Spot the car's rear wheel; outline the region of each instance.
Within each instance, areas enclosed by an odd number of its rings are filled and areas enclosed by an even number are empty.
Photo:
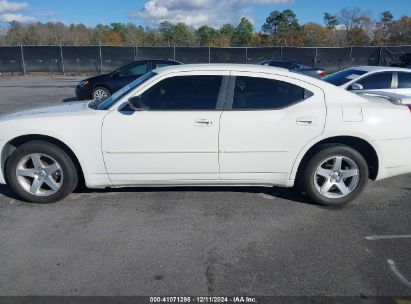
[[[78,182],[78,178],[75,166],[73,162],[66,152],[57,146],[44,141],[31,141],[20,146],[14,151],[7,161],[6,166],[6,173],[7,181],[10,186],[20,197],[29,202],[36,203],[52,203],[63,199],[71,193],[76,187]]]
[[[110,96],[111,95],[110,91],[106,88],[101,86],[97,86],[99,87],[94,88],[93,93],[93,99],[95,100],[99,100],[104,99]]]
[[[368,167],[365,159],[358,151],[348,146],[336,144],[337,145],[325,145],[320,147],[311,157],[307,162],[302,173],[302,182],[305,192],[316,202],[322,205],[333,206],[341,206],[353,200],[358,197],[367,185],[368,177]]]

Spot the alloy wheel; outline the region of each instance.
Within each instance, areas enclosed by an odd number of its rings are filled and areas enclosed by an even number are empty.
[[[350,158],[343,156],[334,156],[323,161],[316,170],[314,176],[314,184],[318,192],[322,195],[328,198],[335,199],[346,197],[354,191],[358,185],[360,180],[360,172],[357,164]]]
[[[16,173],[17,181],[24,190],[35,196],[49,196],[54,194],[61,189],[63,182],[63,171],[59,163],[54,159],[46,154],[36,153],[32,153],[22,158],[19,162],[16,168]]]
[[[102,89],[98,89],[94,91],[93,95],[93,99],[95,100],[99,100],[104,99],[108,97],[108,94],[106,90]]]

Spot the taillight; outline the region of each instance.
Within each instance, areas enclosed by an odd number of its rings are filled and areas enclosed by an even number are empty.
[[[326,72],[324,71],[317,71],[317,74],[321,77],[325,77],[326,76]]]

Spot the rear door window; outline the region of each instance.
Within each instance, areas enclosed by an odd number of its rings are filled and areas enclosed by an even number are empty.
[[[270,79],[254,77],[237,76],[235,80],[235,84],[232,109],[279,109],[291,106],[313,95],[313,93],[299,86],[286,82]]]
[[[373,74],[357,81],[357,83],[362,85],[364,90],[383,89],[391,89],[392,79],[392,72],[381,72],[383,73],[379,73]]]
[[[296,64],[292,62],[284,62],[283,65],[283,67],[290,70],[294,70],[299,68],[300,67]]]
[[[172,65],[177,65],[177,63],[171,62],[153,62],[154,69],[159,68],[160,68]]]
[[[322,79],[323,80],[334,85],[339,86],[340,86],[353,80],[367,73],[367,72],[363,70],[352,69],[348,69],[346,70],[340,71],[327,76]]]
[[[276,61],[272,61],[268,64],[271,66],[276,67],[281,67],[282,66],[281,62]]]
[[[398,88],[411,88],[411,73],[403,72],[398,72]]]
[[[137,76],[146,74],[148,70],[148,62],[144,62],[142,63],[135,63],[125,67],[119,70],[120,76],[124,77],[125,76]]]

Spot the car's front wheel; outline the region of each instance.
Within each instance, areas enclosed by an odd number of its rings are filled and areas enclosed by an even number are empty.
[[[111,95],[110,91],[106,88],[101,86],[97,86],[99,87],[94,88],[92,95],[94,100],[101,100],[106,98],[110,96]]]
[[[6,175],[8,184],[20,197],[29,202],[36,203],[52,203],[63,199],[71,193],[76,187],[78,182],[78,178],[75,165],[71,159],[64,150],[57,146],[48,142],[36,140],[24,144],[18,147],[12,154],[7,161],[6,166]]]
[[[341,206],[353,200],[358,197],[367,185],[368,177],[368,168],[367,163],[363,156],[357,151],[349,146],[337,144],[322,145],[307,161],[303,172],[301,172],[302,177],[303,187],[308,196],[316,202],[322,205],[331,206]]]

